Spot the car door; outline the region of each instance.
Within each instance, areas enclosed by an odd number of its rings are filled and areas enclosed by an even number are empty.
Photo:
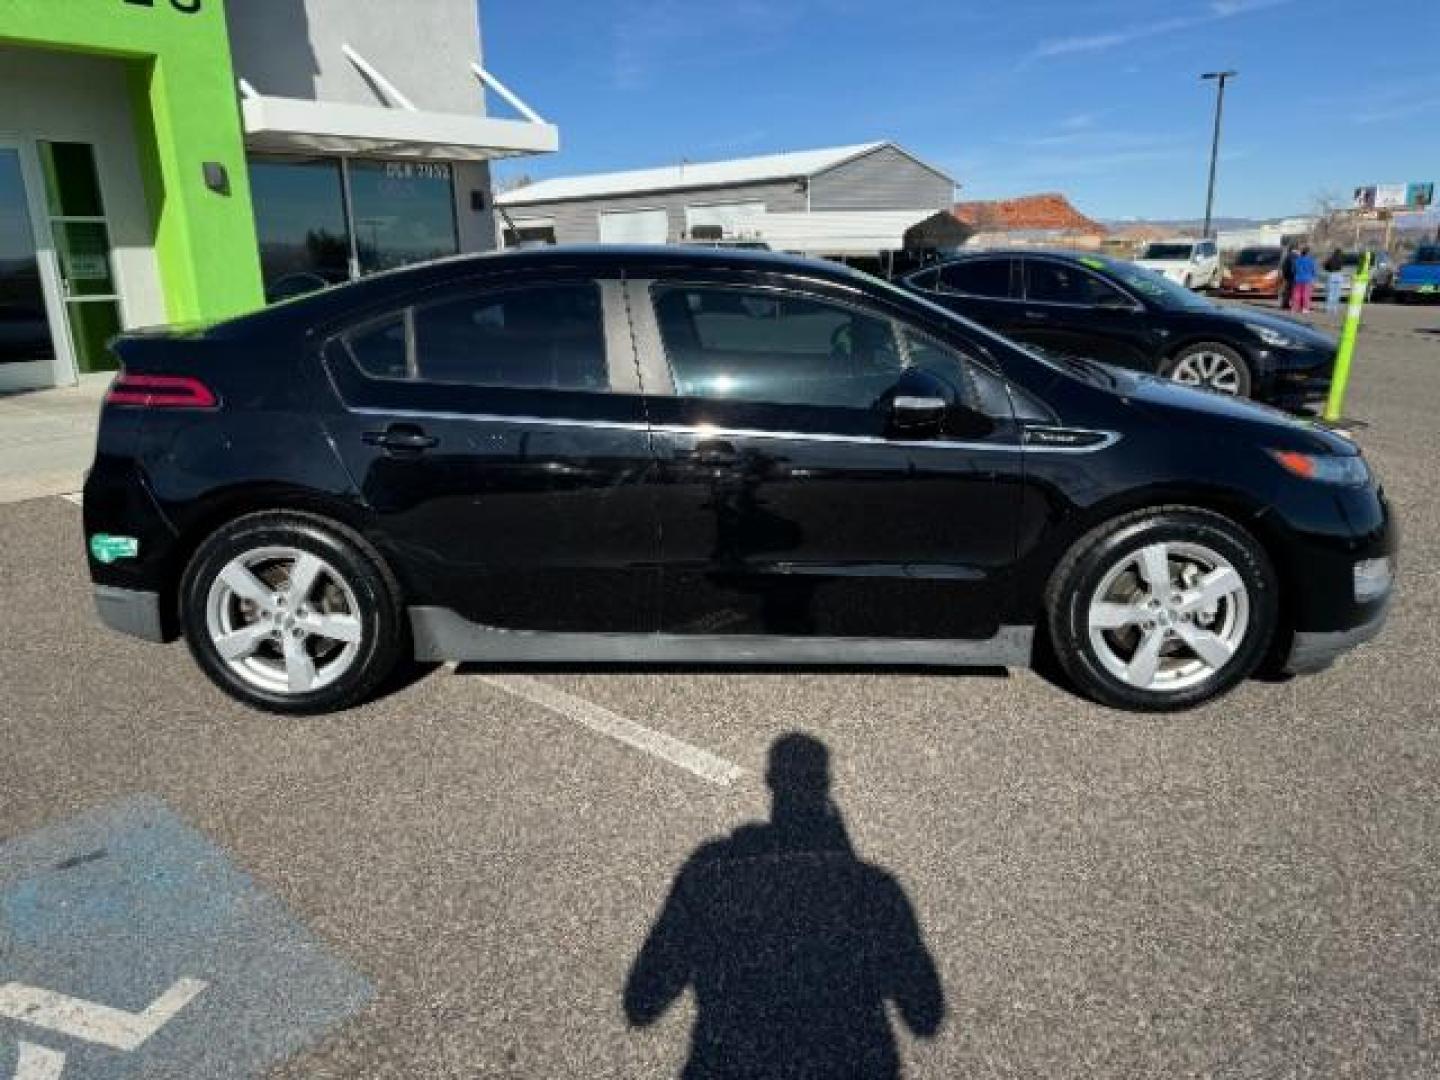
[[[669,633],[701,635],[773,634],[798,637],[987,638],[996,632],[1006,568],[1013,562],[1021,469],[1019,443],[1003,392],[982,409],[955,358],[953,372],[937,362],[944,346],[917,360],[920,339],[886,313],[828,288],[697,273],[680,280],[640,281],[629,285],[653,431],[658,464],[657,513],[661,528],[662,626]],[[937,405],[932,427],[902,429],[896,422],[896,402]]]
[[[912,276],[909,280],[912,287],[929,299],[996,332],[1009,336],[1017,327],[1023,313],[1016,301],[1020,300],[1019,259],[1003,255],[982,255],[961,258]]]
[[[1123,290],[1073,260],[1026,255],[1023,270],[1024,300],[1020,306],[1022,321],[1012,334],[1013,339],[1059,354],[1078,356],[1133,369],[1154,371],[1158,363],[1162,342],[1144,305]]]
[[[374,535],[404,574],[412,603],[445,607],[486,626],[541,631],[654,631],[658,621],[657,525],[647,483],[652,460],[620,282],[508,278],[504,284],[475,284],[414,301],[342,330],[325,346],[325,361],[340,399],[327,419],[329,430],[367,508]]]

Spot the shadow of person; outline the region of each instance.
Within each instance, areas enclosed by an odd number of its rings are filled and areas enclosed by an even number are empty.
[[[780,737],[771,748],[767,780],[773,797],[771,821],[740,826],[730,837],[703,845],[686,861],[628,976],[623,1004],[631,1026],[642,1027],[654,1022],[691,986],[698,1006],[684,1080],[748,1077],[898,1077],[898,1052],[885,1005],[889,1001],[912,1034],[928,1039],[937,1033],[945,1013],[943,989],[906,895],[892,875],[857,858],[840,813],[830,798],[828,752],[822,742],[801,733]]]

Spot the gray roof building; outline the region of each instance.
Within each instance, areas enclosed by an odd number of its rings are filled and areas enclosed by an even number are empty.
[[[793,214],[816,214],[815,228],[805,232],[824,235],[828,221],[853,236],[857,222],[865,222],[867,232],[911,215],[910,224],[950,208],[954,201],[955,180],[892,142],[878,142],[705,163],[687,163],[648,169],[549,179],[498,195],[505,243],[672,243],[690,240],[762,240],[766,217],[785,215],[788,235],[795,235]],[[886,218],[868,217],[876,212],[889,212]]]

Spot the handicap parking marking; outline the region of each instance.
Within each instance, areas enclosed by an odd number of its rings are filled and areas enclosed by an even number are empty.
[[[66,1058],[64,1053],[21,1040],[19,1045],[16,1065],[13,1075],[13,1080],[58,1080],[62,1076]]]
[[[153,1003],[140,1013],[133,1013],[16,982],[0,985],[0,1015],[37,1027],[44,1028],[72,1037],[126,1051],[134,1051],[205,989],[207,984],[200,980],[184,978],[178,980]]]
[[[319,1038],[373,999],[373,987],[353,966],[332,955],[274,898],[263,892],[216,847],[154,797],[137,796],[0,844],[0,1076],[17,1080],[84,1080],[101,1077],[200,1077],[229,1080],[256,1076]]]

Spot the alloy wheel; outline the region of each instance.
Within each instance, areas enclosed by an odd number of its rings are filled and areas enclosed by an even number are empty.
[[[1116,678],[1135,688],[1155,692],[1179,692],[1210,679],[1229,663],[1240,648],[1250,626],[1250,596],[1243,578],[1226,558],[1210,548],[1196,543],[1156,542],[1126,555],[1106,573],[1092,596],[1087,615],[1089,641],[1100,663]]]
[[[223,661],[249,685],[269,693],[298,694],[310,693],[334,683],[355,664],[365,632],[354,589],[330,563],[308,551],[286,546],[268,546],[247,551],[228,562],[210,584],[206,607],[206,627],[212,644]]]
[[[1181,357],[1177,362],[1169,377],[1177,383],[1202,387],[1234,396],[1240,393],[1242,381],[1241,374],[1233,359],[1221,353],[1207,350],[1200,350]]]

